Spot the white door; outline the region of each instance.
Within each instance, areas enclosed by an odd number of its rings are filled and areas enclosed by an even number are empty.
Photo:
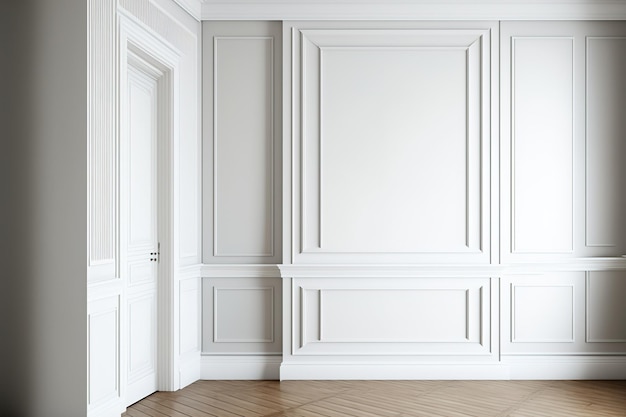
[[[131,404],[157,391],[157,292],[159,256],[157,198],[157,140],[159,135],[157,118],[158,114],[158,74],[143,60],[130,54],[128,58],[126,87],[123,95],[121,148],[122,154],[121,185],[123,190],[121,203],[123,227],[122,232],[124,256],[126,291],[126,338],[125,360],[127,372],[126,377],[126,404]]]

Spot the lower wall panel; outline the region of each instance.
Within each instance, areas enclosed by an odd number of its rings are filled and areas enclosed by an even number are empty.
[[[583,271],[538,273],[530,275],[512,275],[503,277],[501,289],[502,308],[501,313],[502,324],[501,347],[503,355],[527,355],[626,354],[626,305],[622,302],[626,288],[626,271],[615,271]]]
[[[293,320],[293,333],[291,350],[293,355],[469,355],[488,356],[492,354],[491,331],[491,278],[486,278],[348,279],[297,279],[293,280],[291,312]]]
[[[258,277],[236,278],[203,278],[202,301],[203,310],[202,319],[202,354],[232,355],[243,354],[253,355],[274,354],[281,354],[282,337],[282,291],[280,278]]]
[[[343,271],[343,275],[334,276],[330,270],[318,277],[233,277],[203,279],[203,352],[200,375],[202,379],[604,379],[626,379],[625,307],[621,300],[626,286],[626,270],[558,271],[549,272],[530,269],[531,272],[502,274],[502,278],[480,276],[478,272],[450,277],[440,271],[431,276],[421,270],[411,277],[403,270],[389,276],[375,273],[365,276]]]
[[[88,308],[88,403],[89,413],[95,415],[101,412],[105,414],[111,410],[118,411],[122,408],[121,400],[122,396],[120,382],[121,376],[121,360],[119,348],[121,329],[120,307],[121,303],[119,293],[89,301]]]

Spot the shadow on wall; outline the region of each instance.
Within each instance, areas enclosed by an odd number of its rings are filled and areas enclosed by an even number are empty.
[[[0,262],[3,272],[0,283],[0,352],[2,359],[0,390],[0,415],[8,417],[71,416],[86,415],[86,228],[87,36],[87,2],[26,0],[16,2],[0,1],[1,80],[0,105],[2,136],[0,147],[0,191],[2,195],[0,206]]]

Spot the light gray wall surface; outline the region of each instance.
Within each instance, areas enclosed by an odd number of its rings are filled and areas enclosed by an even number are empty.
[[[2,75],[5,89],[0,96],[9,112],[2,124],[1,159],[3,183],[2,218],[8,220],[2,231],[3,272],[0,291],[2,310],[1,356],[3,364],[0,391],[0,415],[35,417],[86,416],[86,237],[87,189],[86,185],[87,81],[87,1],[57,0],[27,0],[18,2],[3,2],[0,14],[10,21],[3,24],[2,65],[7,73]]]

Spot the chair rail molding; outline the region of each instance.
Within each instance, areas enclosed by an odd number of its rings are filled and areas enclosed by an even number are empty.
[[[332,2],[321,0],[201,0],[201,15],[201,20],[393,20],[621,20],[626,19],[626,2],[619,0],[606,1],[582,0],[533,0],[529,1],[513,0],[484,0],[480,1],[458,0],[392,0],[384,1],[350,0],[339,0]],[[188,11],[197,10],[194,0],[176,0]]]

